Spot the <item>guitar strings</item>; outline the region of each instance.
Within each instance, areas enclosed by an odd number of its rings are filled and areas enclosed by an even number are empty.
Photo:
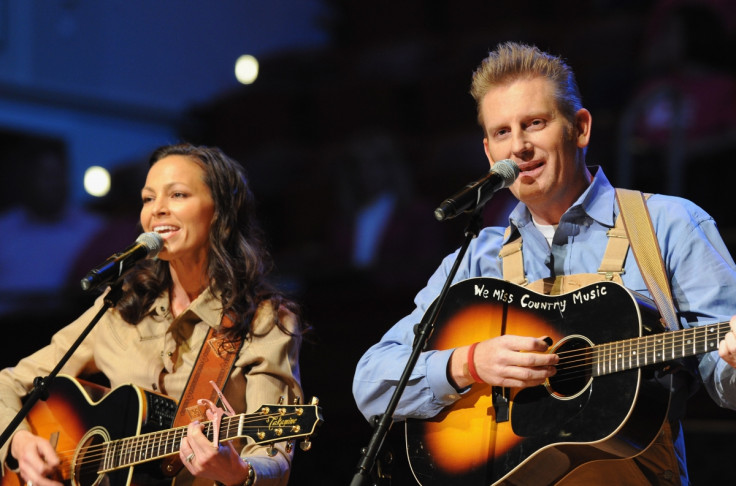
[[[186,435],[186,426],[172,429],[109,441],[80,449],[81,466],[79,472],[95,472],[100,469],[112,471],[124,467],[128,467],[157,458],[178,452],[181,439]],[[169,452],[148,458],[143,462],[137,454],[149,449],[150,438],[157,435],[166,435],[164,446],[170,445],[176,448]],[[123,454],[112,452],[115,454],[113,467],[109,468],[103,467],[97,469],[97,466],[105,456],[107,449],[115,444],[123,444],[128,442],[130,447],[125,450]],[[221,432],[238,432],[240,420],[238,416],[224,417],[221,426]],[[287,415],[275,414],[263,414],[256,417],[246,418],[244,423],[260,421],[264,418],[275,417],[283,417]],[[212,432],[212,422],[203,422],[205,435],[210,437]],[[121,466],[119,462],[125,457],[138,459],[125,461],[125,464]],[[71,463],[75,453],[71,450],[71,454],[67,454],[69,459],[66,463]],[[159,440],[158,447],[159,453],[161,450],[161,440]],[[256,429],[260,427],[249,427]]]
[[[663,362],[682,357],[711,351],[707,347],[714,339],[720,341],[722,336],[731,330],[728,321],[716,324],[657,334],[649,336],[633,338],[621,341],[565,351],[557,353],[560,359],[556,366],[558,371],[554,378],[557,381],[566,381],[578,379],[583,376],[598,376]],[[670,356],[664,356],[665,348],[673,350]],[[675,352],[679,347],[683,352],[675,356]],[[657,350],[662,350],[662,355],[656,355]],[[694,351],[685,353],[685,349]]]
[[[63,479],[71,479],[73,469],[78,477],[86,473],[95,473],[101,470],[112,471],[171,455],[179,451],[181,439],[186,436],[187,425],[166,430],[148,433],[104,442],[71,450],[57,452],[60,462],[60,468]],[[221,436],[234,439],[240,430],[242,425],[242,430],[257,430],[270,427],[262,425],[253,426],[248,424],[263,422],[263,418],[283,418],[300,415],[295,412],[285,414],[280,413],[226,416],[222,418],[220,429]],[[212,438],[212,421],[202,422],[204,427],[203,432],[208,438]],[[112,464],[108,465],[104,463],[109,450],[113,450]],[[158,452],[147,458],[141,457],[141,453],[147,453],[156,451]],[[116,450],[117,445],[128,446],[123,448]],[[76,456],[79,460],[75,467],[74,460]],[[278,441],[278,437],[271,441]],[[293,433],[290,438],[294,437]]]
[[[719,323],[721,324],[699,328],[685,329],[694,335],[692,341],[677,341],[683,331],[678,331],[654,335],[643,338],[633,338],[628,340],[572,350],[558,353],[561,359],[557,366],[559,370],[562,365],[562,372],[573,378],[577,378],[574,374],[576,368],[585,368],[584,373],[596,375],[612,373],[619,370],[618,366],[614,367],[609,364],[613,362],[621,362],[621,370],[633,368],[638,366],[624,366],[625,362],[641,361],[641,355],[629,356],[624,356],[620,353],[627,350],[646,353],[673,344],[689,348],[705,347],[713,336],[704,336],[708,331],[707,327],[716,327],[719,340],[721,332],[728,332],[728,323]],[[597,364],[603,363],[603,372],[588,372],[593,365],[592,358],[596,356],[596,351],[599,351]],[[659,362],[666,361],[665,357],[652,356],[652,364]],[[643,347],[639,345],[635,346],[627,344],[636,341],[643,341],[647,344]],[[702,353],[708,349],[702,349]],[[693,354],[698,354],[694,350]]]

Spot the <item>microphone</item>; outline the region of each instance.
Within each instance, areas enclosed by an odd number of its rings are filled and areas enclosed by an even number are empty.
[[[454,195],[444,201],[434,212],[435,218],[439,221],[453,218],[464,212],[469,212],[481,207],[491,199],[496,191],[511,185],[518,176],[519,169],[516,163],[509,159],[505,159],[494,163],[490,171],[482,178],[469,184]]]
[[[112,280],[116,280],[139,261],[148,257],[154,258],[163,248],[164,240],[156,231],[140,234],[135,243],[119,253],[116,253],[110,257],[97,268],[90,271],[81,281],[81,286],[83,290],[90,290],[98,287]]]

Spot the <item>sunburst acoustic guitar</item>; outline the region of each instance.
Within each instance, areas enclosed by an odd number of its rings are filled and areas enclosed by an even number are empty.
[[[186,426],[171,428],[176,411],[176,402],[171,398],[131,385],[123,385],[108,391],[64,375],[59,375],[52,382],[48,399],[36,403],[29,412],[28,420],[34,433],[50,440],[55,447],[61,461],[58,480],[69,486],[112,486],[172,484],[172,478],[162,473],[160,460],[178,454],[181,440],[186,434]],[[283,404],[263,405],[254,414],[239,414],[222,417],[219,432],[219,441],[225,441],[248,437],[257,443],[267,444],[286,440],[303,439],[304,448],[310,444],[309,439],[322,422],[321,410],[314,399],[312,404],[287,405]],[[17,474],[6,470],[1,486],[21,486],[21,480]],[[203,431],[210,440],[214,437],[213,422],[203,422]]]
[[[559,296],[543,295],[507,282],[491,278],[472,278],[453,285],[441,310],[429,346],[434,349],[450,349],[504,334],[551,337],[553,343],[549,351],[560,355],[556,375],[540,386],[522,389],[508,389],[476,384],[457,402],[430,420],[407,420],[405,427],[407,453],[413,476],[422,486],[522,484],[552,485],[573,470],[590,461],[633,457],[646,448],[656,436],[666,418],[669,404],[669,375],[661,370],[666,363],[716,349],[730,328],[727,322],[667,332],[663,332],[656,309],[646,300],[613,282],[596,283]]]

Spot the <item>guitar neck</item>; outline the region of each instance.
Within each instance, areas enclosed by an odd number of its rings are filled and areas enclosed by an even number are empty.
[[[728,321],[709,325],[656,334],[648,336],[603,344],[594,346],[592,354],[592,376],[599,376],[661,363],[716,350],[720,342],[731,329]]]
[[[222,417],[219,433],[219,441],[226,441],[249,436],[257,443],[265,443],[291,439],[310,435],[321,420],[315,406],[311,405],[301,405],[297,406],[276,406],[273,411],[265,405],[258,414],[240,414]],[[101,445],[103,457],[99,473],[105,473],[173,455],[179,452],[182,438],[187,435],[187,425],[166,430],[110,441]],[[214,438],[212,421],[202,422],[204,435],[210,440]],[[300,424],[312,416],[316,416],[312,428],[304,427]]]
[[[106,442],[104,449],[104,459],[100,473],[110,472],[121,468],[128,467],[173,455],[179,452],[182,438],[187,435],[187,426],[183,426],[162,431]],[[238,423],[244,416],[243,414],[230,417],[223,417],[220,429],[220,440],[225,441],[242,437]],[[213,422],[204,422],[203,433],[211,440],[213,436]]]

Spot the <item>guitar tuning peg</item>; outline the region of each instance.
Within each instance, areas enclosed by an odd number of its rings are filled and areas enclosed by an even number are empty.
[[[312,397],[310,403],[312,405],[318,405],[319,403],[319,399],[316,397]]]
[[[312,444],[308,437],[307,437],[302,441],[300,443],[300,449],[303,451],[308,451],[312,448]]]
[[[293,398],[292,403],[293,405],[297,405],[301,403],[301,398],[297,396]]]
[[[269,457],[274,457],[276,454],[276,450],[273,444],[270,444],[268,448],[267,449],[267,453]]]
[[[279,399],[278,404],[281,405],[285,402],[285,398],[284,396],[280,396]]]
[[[294,446],[294,442],[293,440],[289,440],[287,443],[285,448],[287,453],[291,453],[291,450],[292,452]]]

